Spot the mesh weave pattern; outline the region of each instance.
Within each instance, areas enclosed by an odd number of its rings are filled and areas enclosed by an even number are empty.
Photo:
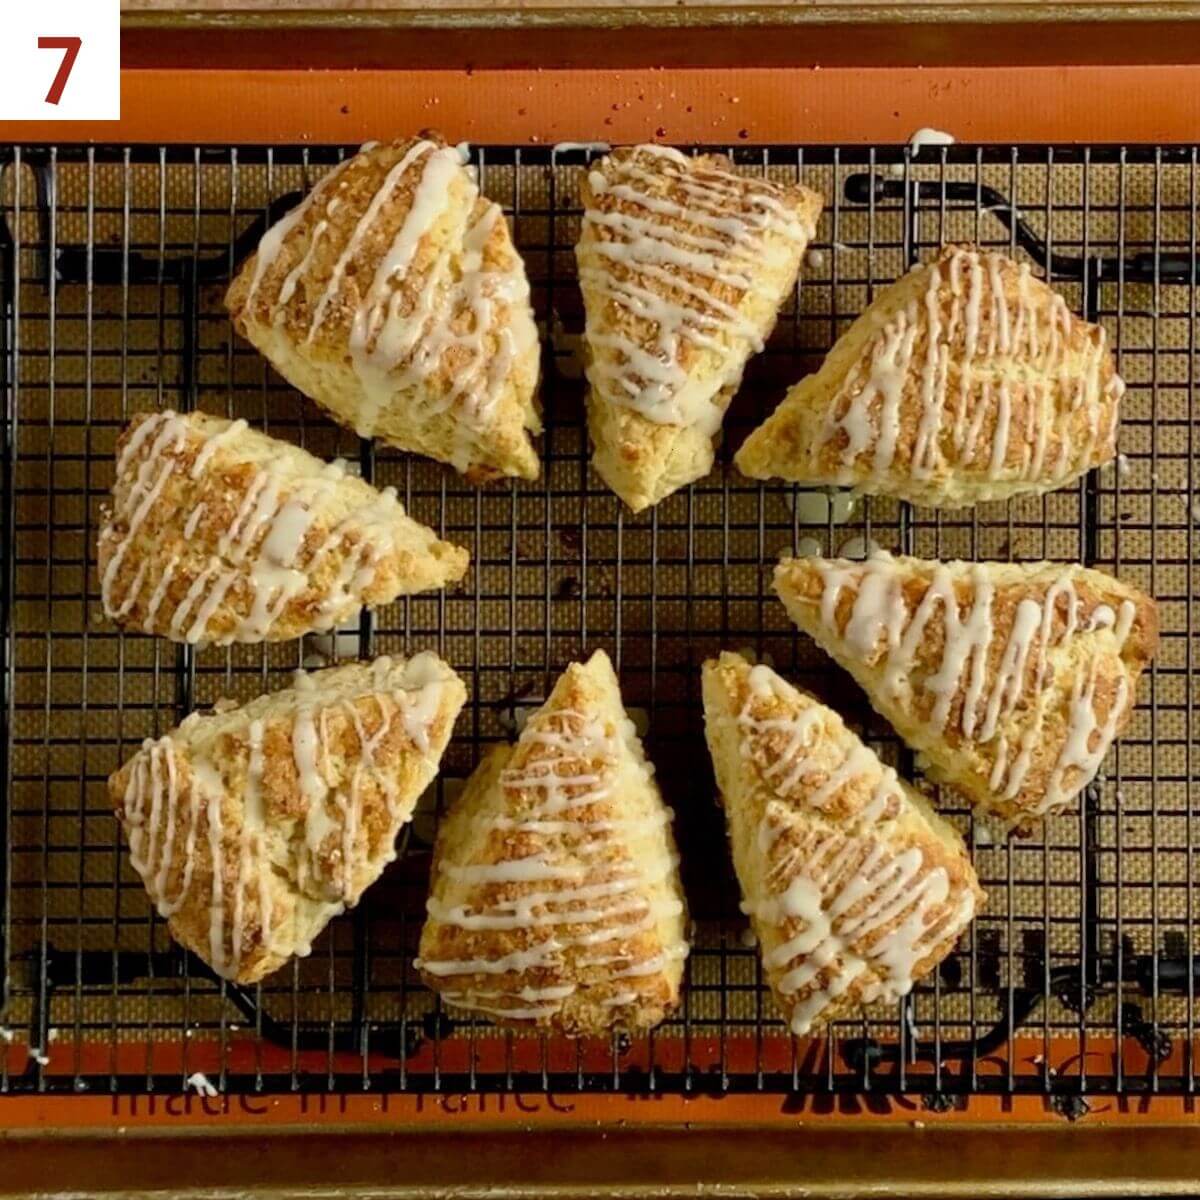
[[[474,490],[441,466],[358,441],[326,420],[235,337],[220,304],[225,284],[272,200],[309,188],[344,150],[18,147],[0,150],[0,283],[6,322],[0,347],[5,414],[5,608],[8,621],[3,1022],[31,1046],[70,1045],[67,1072],[1,1053],[0,1090],[173,1087],[201,1065],[227,1089],[379,1089],[700,1087],[883,1091],[1192,1089],[1193,984],[1200,632],[1200,460],[1197,456],[1197,151],[941,147],[914,160],[896,149],[738,149],[739,168],[808,184],[828,199],[800,284],[734,402],[713,473],[633,519],[588,468],[578,349],[583,318],[572,256],[587,150],[474,148],[483,190],[506,208],[527,267],[544,339],[544,479]],[[930,557],[1073,559],[1118,572],[1159,599],[1164,637],[1133,722],[1078,813],[1052,818],[1039,838],[986,845],[952,793],[938,801],[969,839],[989,903],[956,953],[901,1006],[842,1023],[825,1038],[794,1043],[777,1020],[740,912],[700,726],[699,663],[720,648],[749,649],[835,705],[912,778],[916,768],[854,686],[793,628],[765,585],[779,551],[853,552],[867,543]],[[599,646],[611,653],[676,818],[696,936],[682,1009],[652,1037],[594,1045],[501,1036],[484,1023],[449,1021],[412,971],[436,813],[490,741],[511,735],[521,710],[540,701],[565,663]],[[283,686],[295,666],[430,647],[447,657],[472,695],[402,856],[353,913],[333,922],[309,956],[249,990],[221,984],[174,947],[122,852],[104,789],[106,775],[138,745],[194,708]],[[856,502],[743,479],[729,464],[731,451],[884,285],[931,248],[951,239],[975,241],[1047,261],[1070,304],[1108,326],[1126,382],[1120,461],[1067,491],[944,515],[883,500]],[[169,405],[243,417],[324,457],[347,456],[378,484],[394,484],[413,515],[471,551],[472,569],[459,589],[398,601],[340,634],[269,647],[192,650],[116,631],[102,619],[93,559],[99,508],[113,479],[112,447],[129,413]],[[1131,1053],[1085,1058],[1089,1039],[1117,1037]],[[1017,1028],[1044,1052],[1025,1056],[1008,1037]],[[1134,1050],[1158,1044],[1175,1052],[1160,1062]],[[1051,1075],[1066,1051],[1074,1069]]]

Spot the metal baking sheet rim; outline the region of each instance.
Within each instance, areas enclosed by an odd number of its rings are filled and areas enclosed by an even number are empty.
[[[809,1195],[857,1195],[886,1189],[903,1195],[1018,1195],[1035,1186],[1044,1195],[1105,1195],[1137,1190],[1181,1195],[1197,1186],[1195,1102],[1187,1098],[1129,1096],[1108,1100],[1073,1127],[1041,1097],[974,1098],[962,1109],[943,1114],[924,1112],[918,1097],[884,1121],[872,1111],[816,1113],[785,1111],[782,1097],[737,1097],[746,1110],[738,1124],[727,1124],[732,1097],[652,1098],[639,1105],[627,1097],[587,1097],[582,1109],[529,1113],[517,1095],[504,1113],[473,1108],[489,1101],[496,1109],[506,1097],[388,1097],[393,1111],[380,1117],[381,1097],[300,1096],[244,1099],[254,1108],[209,1113],[202,1097],[159,1096],[157,1110],[127,1111],[109,1097],[29,1097],[0,1104],[0,1133],[24,1133],[5,1144],[6,1170],[0,1194],[23,1194],[38,1183],[95,1194],[133,1194],[170,1185],[231,1191],[253,1171],[258,1195],[290,1195],[323,1179],[330,1194],[360,1195],[365,1184],[378,1194],[413,1195],[452,1185],[458,1194],[559,1195],[697,1194],[698,1177],[713,1191],[766,1196],[788,1194],[801,1185]],[[646,1127],[620,1131],[632,1108],[655,1108]],[[703,1126],[704,1142],[684,1135],[684,1124]],[[297,1155],[292,1137],[306,1126],[306,1149]],[[555,1148],[545,1163],[529,1152],[539,1145]],[[104,1141],[65,1135],[88,1127]],[[113,1140],[111,1134],[137,1128],[140,1136]],[[603,1125],[607,1141],[588,1135]],[[47,1167],[47,1153],[56,1154],[53,1173]],[[268,1120],[252,1109],[272,1107]],[[470,1136],[460,1155],[452,1145]],[[1035,1132],[1024,1123],[1050,1123]],[[328,1141],[328,1161],[318,1151]],[[49,1128],[65,1131],[47,1140]]]
[[[44,1192],[51,1179],[56,1190],[85,1195],[242,1195],[247,1178],[254,1178],[256,1197],[297,1196],[316,1190],[331,1196],[502,1196],[576,1197],[735,1195],[840,1197],[875,1195],[963,1197],[1023,1196],[1033,1188],[1041,1196],[1192,1195],[1200,1137],[1196,1128],[1132,1127],[1067,1133],[1015,1125],[1002,1129],[980,1125],[892,1129],[869,1127],[791,1131],[766,1128],[707,1128],[701,1140],[682,1127],[597,1131],[477,1128],[470,1130],[358,1130],[340,1135],[312,1127],[264,1138],[258,1129],[203,1137],[156,1133],[148,1137],[14,1138],[5,1143],[5,1171],[0,1196]]]
[[[359,28],[385,27],[492,28],[509,27],[615,27],[668,28],[766,24],[803,25],[935,24],[978,25],[1038,22],[1100,22],[1200,20],[1200,8],[1193,4],[1131,0],[1063,5],[1054,3],[776,4],[743,3],[675,7],[661,4],[642,7],[584,3],[546,7],[465,3],[459,7],[410,4],[342,5],[303,3],[286,8],[248,3],[232,10],[186,0],[169,8],[151,8],[144,2],[135,8],[125,7],[121,19],[126,28],[266,27],[276,29],[324,27]]]

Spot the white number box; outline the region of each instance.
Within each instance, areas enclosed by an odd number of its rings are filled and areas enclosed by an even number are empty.
[[[117,120],[120,115],[120,25],[119,0],[4,0],[0,29],[0,120]]]

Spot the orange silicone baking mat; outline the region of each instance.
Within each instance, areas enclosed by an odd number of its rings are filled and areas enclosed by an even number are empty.
[[[1194,68],[971,69],[322,72],[204,70],[176,86],[167,72],[127,71],[120,126],[0,129],[2,158],[10,552],[4,1029],[0,1089],[12,1125],[478,1121],[720,1121],[1188,1118],[1193,1090],[1197,591],[1195,338],[1198,162],[1184,132],[1199,127]],[[997,846],[976,835],[964,806],[947,793],[942,804],[969,839],[990,900],[972,935],[907,1005],[842,1024],[826,1039],[786,1038],[744,932],[697,723],[697,665],[718,647],[752,649],[843,706],[893,758],[896,741],[764,593],[764,567],[782,550],[849,551],[868,542],[934,556],[1078,559],[1117,571],[1160,598],[1164,644],[1132,725],[1080,812],[1053,819],[1038,838]],[[230,330],[220,304],[224,283],[272,205],[300,195],[360,140],[431,126],[468,143],[484,189],[504,206],[530,274],[544,348],[545,478],[476,491],[435,465],[380,448],[370,454],[274,376]],[[445,796],[567,662],[598,646],[611,652],[679,818],[696,940],[682,1010],[652,1037],[581,1043],[499,1036],[485,1023],[449,1019],[412,971],[433,830]],[[167,728],[185,709],[282,685],[302,660],[435,647],[468,679],[472,701],[399,863],[305,958],[253,990],[219,984],[174,949],[121,853],[104,793],[104,777],[144,735]],[[851,503],[740,479],[729,458],[744,435],[887,282],[946,240],[973,240],[1030,258],[1073,305],[1110,329],[1128,385],[1120,460],[1075,489],[949,515],[878,500]],[[309,645],[198,652],[117,634],[100,619],[91,559],[98,507],[112,479],[112,447],[127,413],[171,405],[242,415],[325,456],[358,459],[420,518],[471,550],[473,569],[460,589],[388,606],[368,629]],[[581,179],[603,143],[649,138],[729,152],[739,170],[804,181],[827,198],[817,237],[767,352],[751,365],[712,475],[648,513],[631,518],[588,468],[579,351],[582,317],[573,264]],[[904,142],[921,125],[953,132],[959,143],[915,152]],[[1094,96],[1115,87],[1123,98],[1096,131]]]

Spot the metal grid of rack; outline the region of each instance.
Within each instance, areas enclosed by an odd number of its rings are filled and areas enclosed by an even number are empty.
[[[806,182],[828,200],[798,288],[734,402],[714,473],[647,513],[631,518],[588,468],[579,353],[582,311],[573,276],[586,148],[473,148],[483,190],[505,206],[527,266],[544,341],[544,479],[474,490],[449,471],[336,429],[235,337],[220,303],[226,281],[265,227],[341,156],[345,149],[0,147],[0,389],[5,394],[4,447],[3,895],[0,1090],[176,1090],[198,1069],[225,1090],[742,1090],[926,1094],[930,1104],[977,1092],[1049,1092],[1069,1109],[1085,1093],[1194,1090],[1200,672],[1200,506],[1197,149],[946,146],[917,156],[894,147],[731,149],[739,168]],[[837,706],[914,779],[920,772],[850,682],[792,627],[765,585],[779,551],[860,554],[871,544],[933,557],[1067,559],[1114,570],[1159,598],[1164,637],[1133,722],[1077,813],[1052,818],[1036,838],[991,845],[951,792],[936,798],[968,838],[989,901],[959,950],[903,1004],[797,1042],[774,1014],[739,907],[700,727],[698,665],[718,648],[748,648]],[[675,815],[695,933],[682,1009],[650,1037],[581,1043],[500,1034],[483,1022],[450,1019],[412,971],[436,813],[490,741],[507,736],[567,663],[595,646],[609,649]],[[399,860],[312,951],[253,989],[223,983],[173,945],[124,857],[104,789],[106,775],[140,743],[198,707],[283,686],[296,666],[433,646],[463,675],[471,694],[437,784],[420,807]],[[949,514],[741,479],[729,453],[882,287],[940,242],[968,240],[1029,256],[1078,310],[1109,327],[1127,384],[1119,461],[1064,492]],[[197,650],[118,632],[101,619],[93,559],[98,512],[112,479],[112,447],[129,413],[167,405],[241,416],[324,457],[347,456],[374,482],[394,484],[413,515],[471,550],[472,569],[460,589],[398,601],[345,630],[287,645]]]

